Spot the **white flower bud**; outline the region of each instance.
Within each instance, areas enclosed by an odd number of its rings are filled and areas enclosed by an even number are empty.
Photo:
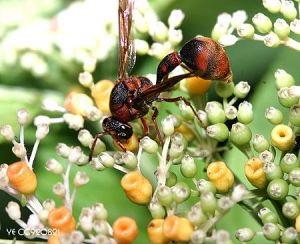
[[[68,158],[69,162],[74,163],[76,163],[78,161],[82,154],[83,153],[80,147],[76,146],[76,147],[71,148]]]
[[[158,149],[158,145],[156,141],[153,140],[147,136],[145,137],[143,137],[140,142],[140,145],[143,149],[144,150],[149,153],[156,153]]]
[[[44,209],[42,210],[38,213],[39,220],[43,223],[47,223],[48,219],[49,211]]]
[[[259,157],[262,161],[266,163],[269,162],[273,162],[274,158],[274,156],[270,151],[266,150],[264,151],[259,154]]]
[[[168,34],[168,41],[173,45],[171,46],[175,46],[177,45],[182,41],[183,37],[182,31],[181,30],[169,29]]]
[[[84,113],[84,117],[85,115],[89,120],[94,121],[95,121],[99,120],[102,116],[103,115],[102,113],[97,107],[93,106],[86,106]]]
[[[99,160],[101,164],[108,168],[113,167],[115,162],[114,158],[107,153],[106,152],[102,152],[98,157]]]
[[[0,127],[0,133],[5,139],[9,141],[13,141],[15,137],[15,134],[11,125],[7,124]]]
[[[135,7],[139,12],[143,13],[147,12],[147,9],[148,11],[150,7],[148,1],[146,0],[140,0],[136,2],[135,3]]]
[[[87,232],[91,232],[92,231],[93,223],[93,211],[89,208],[83,208],[80,215],[79,220],[80,225],[83,231]]]
[[[92,160],[90,162],[90,166],[96,170],[99,171],[101,171],[105,169],[105,167],[100,161],[98,158],[92,158]]]
[[[250,39],[252,38],[255,32],[255,31],[254,27],[250,24],[246,23],[241,25],[237,28],[237,32],[240,37]]]
[[[45,138],[49,132],[49,128],[48,124],[42,124],[37,126],[36,134],[36,138],[37,140],[41,140]]]
[[[295,97],[300,97],[300,86],[293,86],[288,89],[288,94],[289,92],[290,96]]]
[[[68,113],[65,113],[63,116],[63,117],[65,121],[69,126],[70,129],[78,130],[82,128],[83,128],[84,120],[82,116]]]
[[[43,125],[49,125],[51,123],[51,119],[47,116],[40,115],[40,116],[35,117],[34,121],[34,125],[36,126]]]
[[[203,126],[206,127],[208,125],[208,121],[207,114],[206,112],[202,110],[198,110],[197,113],[197,114],[200,119]]]
[[[106,150],[106,146],[105,145],[102,141],[98,139],[94,148],[94,150],[93,155],[97,155]],[[88,146],[91,148],[92,144],[92,143]]]
[[[93,141],[93,137],[89,131],[85,129],[83,129],[79,131],[78,135],[78,139],[82,145],[88,147]]]
[[[76,244],[84,243],[84,236],[82,232],[77,230],[75,230],[71,232],[70,235],[71,243]]]
[[[108,215],[107,211],[102,203],[97,203],[93,205],[92,209],[94,213],[94,216],[96,219],[105,220],[107,219]]]
[[[275,125],[280,124],[283,120],[283,114],[280,110],[275,108],[276,107],[268,107],[265,112],[265,116],[271,123]]]
[[[88,163],[89,157],[83,153],[82,153],[79,159],[78,160],[77,162],[76,160],[76,165],[82,166]]]
[[[255,233],[252,229],[248,228],[241,228],[236,231],[235,236],[239,241],[243,242],[247,242],[252,240],[255,235]]]
[[[149,55],[153,56],[159,59],[161,59],[166,56],[167,52],[168,53],[163,44],[155,42],[155,43],[152,44],[150,49],[149,51]]]
[[[80,187],[87,184],[88,183],[90,179],[87,173],[85,172],[80,172],[80,171],[76,173],[74,180],[74,186],[76,187]]]
[[[91,87],[93,84],[93,75],[92,77],[91,73],[84,71],[86,72],[83,72],[79,74],[79,78],[78,78],[81,85],[83,85],[85,87]]]
[[[94,220],[93,223],[93,228],[97,234],[108,235],[109,233],[108,223],[106,221],[100,220]]]
[[[137,159],[134,153],[130,152],[131,151],[126,151],[123,155],[122,153],[121,161],[124,163],[127,168],[131,169],[135,169],[137,165]]]
[[[246,187],[242,184],[238,184],[240,185],[235,186],[232,193],[231,197],[233,201],[238,202],[243,200],[244,198],[249,192]]]
[[[162,42],[166,40],[167,38],[168,33],[168,29],[164,23],[160,21],[158,21],[155,26],[154,29],[154,31],[152,35],[153,39],[158,42]]]
[[[144,40],[139,39],[135,39],[134,42],[134,44],[137,54],[141,55],[145,55],[147,54],[149,50],[149,46],[148,42],[147,42]]]
[[[62,165],[55,159],[51,159],[47,160],[45,167],[48,171],[58,175],[63,173],[64,171],[64,169]]]
[[[172,117],[169,116],[165,118],[161,121],[162,126],[162,130],[165,135],[168,136],[172,135],[173,134],[175,130],[174,125],[174,119],[173,121]]]
[[[290,21],[294,20],[297,16],[297,9],[295,7],[293,2],[288,0],[283,0],[282,3],[280,11],[283,15],[284,17],[285,18]]]
[[[291,22],[290,23],[290,30],[296,34],[300,34],[300,20],[298,19],[296,19]]]
[[[225,12],[223,13],[219,15],[218,14],[217,20],[217,24],[220,24],[224,27],[222,28],[228,29],[231,23],[231,18],[232,18],[230,14]]]
[[[0,188],[4,188],[8,186],[9,180],[7,175],[7,171],[8,165],[6,164],[1,164],[0,167]]]
[[[96,61],[98,61],[94,58],[90,58],[92,57],[88,58],[85,60],[84,61],[83,68],[85,72],[87,72],[91,73],[95,70],[96,66]]]
[[[43,225],[42,225],[38,216],[39,215],[33,214],[31,214],[28,219],[27,222],[27,228],[32,229],[38,229],[43,227]]]
[[[263,0],[263,5],[269,12],[274,13],[278,13],[280,11],[281,7],[281,1],[279,0]]]
[[[30,117],[28,111],[25,109],[21,109],[17,110],[17,119],[19,124],[22,125],[26,125],[29,121]]]
[[[17,220],[21,218],[21,213],[20,208],[18,203],[11,201],[10,201],[5,209],[9,216],[12,220]]]
[[[267,33],[271,30],[272,26],[272,22],[271,21],[268,17],[261,13],[257,13],[252,19],[252,21],[254,24],[257,30],[262,33]]]
[[[220,41],[218,40],[224,35],[226,35],[228,28],[229,27],[222,25],[224,24],[218,23],[216,23],[212,30],[211,35],[212,39],[216,41]]]
[[[295,83],[295,81],[292,75],[291,75],[284,70],[282,69],[277,69],[274,74],[276,81],[276,87],[278,90],[282,88],[289,87],[293,86]]]
[[[65,196],[66,192],[65,186],[60,182],[59,182],[55,184],[54,184],[52,188],[53,191],[55,195],[56,195],[62,198]]]
[[[232,120],[236,118],[237,114],[237,109],[233,106],[227,106],[224,111],[225,111],[226,118],[230,120]]]
[[[239,10],[233,13],[231,21],[231,25],[235,28],[237,28],[243,24],[247,19],[247,13],[243,10]]]
[[[55,201],[51,199],[46,199],[42,204],[45,210],[50,211],[55,208]]]
[[[265,36],[264,40],[264,44],[268,47],[274,47],[274,48],[279,46],[280,44],[280,40],[278,36],[278,35],[273,32],[269,33],[269,34]]]
[[[145,33],[149,30],[148,24],[145,18],[144,17],[140,12],[136,11],[134,13],[134,26],[137,30],[138,32]]]
[[[230,235],[228,231],[222,230],[217,230],[215,238],[216,238],[216,242],[217,244],[230,243]]]
[[[56,147],[56,153],[61,156],[65,158],[69,157],[70,151],[72,149],[65,144],[63,143],[58,143]]]
[[[252,104],[246,101],[243,101],[243,102],[239,104],[237,116],[238,120],[243,123],[246,124],[250,123],[253,119],[253,115]]]
[[[233,92],[236,97],[241,98],[245,98],[248,94],[250,90],[250,84],[249,86],[248,82],[244,81],[240,81],[240,82],[236,84],[234,88],[234,92]]]
[[[230,34],[226,34],[228,35],[224,35],[220,37],[219,42],[221,45],[226,46],[231,46],[235,44],[239,39],[234,35]]]
[[[12,151],[18,158],[23,159],[25,158],[27,152],[25,146],[23,144],[19,143],[14,143],[14,146],[12,147]]]
[[[173,9],[168,19],[168,24],[170,28],[176,28],[180,26],[185,16],[185,15],[182,10],[177,9]]]

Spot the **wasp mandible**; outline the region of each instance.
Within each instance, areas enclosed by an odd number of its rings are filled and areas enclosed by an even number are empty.
[[[208,37],[197,37],[187,42],[179,52],[174,52],[167,55],[159,64],[157,70],[157,81],[155,85],[147,78],[142,76],[128,76],[128,72],[133,66],[135,59],[134,45],[130,35],[132,23],[132,13],[134,5],[134,0],[119,0],[118,14],[119,26],[119,67],[118,78],[112,91],[110,97],[110,106],[111,116],[104,119],[102,125],[104,131],[95,135],[90,154],[89,159],[91,161],[97,139],[105,135],[111,135],[117,144],[125,151],[127,150],[122,143],[126,142],[133,134],[132,127],[127,123],[136,119],[140,119],[144,128],[144,135],[148,135],[149,131],[148,125],[143,117],[148,113],[149,109],[153,110],[152,120],[159,140],[162,145],[163,139],[157,124],[158,109],[153,104],[153,102],[173,102],[182,101],[191,108],[198,120],[201,121],[195,110],[189,101],[183,97],[167,98],[159,97],[160,93],[164,92],[185,78],[197,76],[207,79],[231,81],[232,74],[229,64],[228,58],[222,46]],[[184,74],[168,78],[168,74],[179,65],[185,68],[189,72]]]

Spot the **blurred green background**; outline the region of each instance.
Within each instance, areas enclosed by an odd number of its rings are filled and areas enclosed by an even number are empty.
[[[252,87],[251,93],[248,99],[253,103],[255,112],[255,121],[250,124],[254,133],[261,133],[267,136],[271,128],[264,119],[264,111],[267,106],[279,106],[277,101],[273,75],[274,71],[278,68],[283,68],[295,77],[298,84],[300,75],[299,62],[300,54],[285,47],[275,49],[267,48],[261,43],[250,41],[242,41],[232,47],[226,48],[232,67],[235,82],[243,80],[248,81]],[[48,114],[41,109],[41,103],[44,98],[50,96],[55,97],[58,101],[62,101],[69,90],[78,85],[77,78],[82,66],[74,60],[63,64],[53,57],[46,57],[45,61],[49,63],[50,71],[48,77],[37,77],[21,68],[18,62],[10,67],[0,66],[0,125],[10,122],[18,132],[15,114],[17,109],[26,108],[31,112],[32,116],[40,114]],[[87,166],[81,168],[74,166],[72,170],[72,177],[79,170],[87,171],[91,178],[88,185],[79,190],[74,209],[75,216],[79,215],[81,208],[90,206],[97,202],[103,202],[109,213],[109,221],[113,222],[117,217],[125,214],[136,219],[140,230],[137,243],[148,243],[145,230],[150,218],[147,208],[133,204],[125,197],[119,184],[122,174],[111,168],[97,173]],[[198,34],[209,36],[218,15],[223,12],[232,12],[242,9],[246,10],[250,20],[256,12],[268,13],[263,8],[260,0],[209,0],[168,0],[163,2],[158,0],[153,0],[149,2],[154,8],[165,23],[172,9],[182,9],[186,15],[182,27],[185,42]],[[0,34],[0,41],[18,26],[40,18],[51,18],[74,1],[52,0],[43,1],[35,0],[0,0],[0,14],[3,25]],[[52,185],[61,179],[45,170],[44,165],[48,158],[56,158],[63,164],[67,163],[55,154],[55,146],[59,141],[71,145],[79,145],[76,132],[68,129],[66,125],[51,125],[49,136],[41,144],[34,165],[39,181],[37,195],[40,199],[53,198],[61,205],[61,201],[52,193]],[[258,226],[246,212],[239,207],[234,207],[217,226],[233,232],[238,228],[248,226],[257,230]],[[96,80],[105,79],[110,79],[114,80],[117,76],[117,56],[116,47],[103,62],[99,62],[94,76]],[[0,238],[9,239],[5,229],[16,227],[14,223],[10,221],[4,209],[8,202],[12,199],[0,190],[0,219],[1,225]],[[242,173],[243,164],[246,159],[241,153],[235,150],[231,150],[224,155],[231,168],[244,182],[245,178]],[[158,61],[153,58],[138,57],[133,73],[141,75],[155,72]],[[0,163],[10,163],[17,160],[11,152],[11,145],[0,139],[0,150],[1,158]],[[155,159],[144,153],[142,164],[142,171],[154,182]],[[25,132],[25,142],[30,153],[34,142],[35,127],[29,125]],[[10,19],[16,12],[21,13],[22,17],[18,24],[8,24]],[[86,123],[93,134],[99,130],[98,125]],[[28,211],[22,207],[23,220],[27,220]],[[255,238],[253,243],[263,243],[259,238]],[[197,178],[201,178],[205,174],[200,170]],[[50,117],[56,117],[55,113],[49,113]],[[98,9],[99,15],[103,13]],[[212,88],[211,95],[214,96]],[[110,1],[105,1],[107,5]]]

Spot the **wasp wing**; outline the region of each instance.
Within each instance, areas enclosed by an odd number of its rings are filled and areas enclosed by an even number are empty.
[[[134,4],[134,0],[119,0],[118,18],[119,22],[119,71],[118,75],[119,79],[123,79],[128,77],[128,70],[132,69],[134,65],[135,61],[135,54],[133,42],[130,35],[131,31],[132,21],[132,13]]]

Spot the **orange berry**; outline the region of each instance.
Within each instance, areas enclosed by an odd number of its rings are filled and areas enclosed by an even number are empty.
[[[181,133],[189,143],[191,141],[194,139],[195,135],[193,131],[188,127],[185,124],[181,124],[179,127],[175,128],[175,131]]]
[[[279,124],[272,129],[271,136],[272,144],[276,147],[282,151],[287,151],[293,147],[295,139],[295,135],[292,129],[288,126],[283,124]]]
[[[218,161],[210,163],[207,169],[207,175],[209,179],[215,186],[218,191],[224,193],[229,191],[229,190],[233,185],[234,181],[234,177],[232,173],[227,167],[225,163],[221,161]]]
[[[7,170],[7,174],[10,184],[19,192],[23,194],[30,194],[34,193],[37,187],[37,179],[35,174],[29,167],[27,163],[23,161],[19,161],[9,165]]]
[[[114,84],[112,81],[108,80],[101,80],[94,85],[91,90],[91,95],[94,99],[97,106],[103,113],[110,114],[110,105],[109,107],[110,99],[110,95],[112,90],[114,86]]]
[[[149,240],[150,238],[151,244],[164,244],[169,242],[169,239],[164,235],[163,230],[164,219],[153,219],[149,224],[147,229]]]
[[[166,238],[178,242],[187,242],[189,241],[194,230],[193,226],[191,222],[185,218],[180,217],[173,215],[167,217],[164,221],[163,226],[163,232]]]
[[[187,78],[186,81],[186,85],[188,92],[192,95],[201,95],[207,92],[211,85],[212,81],[210,80],[206,80],[200,77],[198,77],[194,76],[196,77]]]
[[[125,193],[130,200],[135,203],[143,205],[149,203],[151,199],[152,193],[152,186],[148,180],[142,175],[140,171],[134,171],[124,175],[121,181],[121,185]]]
[[[245,174],[250,183],[254,186],[261,189],[262,188],[266,187],[267,183],[267,179],[264,171],[263,168],[264,165],[261,159],[257,158],[250,158],[246,163],[244,169],[245,170]]]
[[[126,142],[122,142],[122,144],[126,149],[127,150],[133,152],[137,152],[139,145],[139,141],[137,136],[134,132],[133,134]],[[122,149],[114,140],[114,144],[118,149],[118,150],[122,151]]]
[[[67,96],[64,103],[64,106],[67,111],[71,113],[80,115],[84,116],[86,112],[86,108],[93,105],[93,101],[90,97],[85,94],[72,91]]]
[[[49,235],[48,238],[47,243],[50,244],[61,244],[60,237],[59,235],[55,234],[51,235]]]
[[[300,213],[296,218],[295,227],[298,233],[300,233]]]
[[[113,227],[113,236],[118,243],[121,244],[130,244],[134,241],[138,234],[138,227],[134,219],[127,217],[119,217],[113,224],[112,229]]]
[[[64,206],[60,206],[62,207],[52,209],[49,213],[48,218],[48,223],[51,228],[54,229],[58,230],[64,233],[68,233],[72,232],[75,228],[75,220],[70,210]]]

